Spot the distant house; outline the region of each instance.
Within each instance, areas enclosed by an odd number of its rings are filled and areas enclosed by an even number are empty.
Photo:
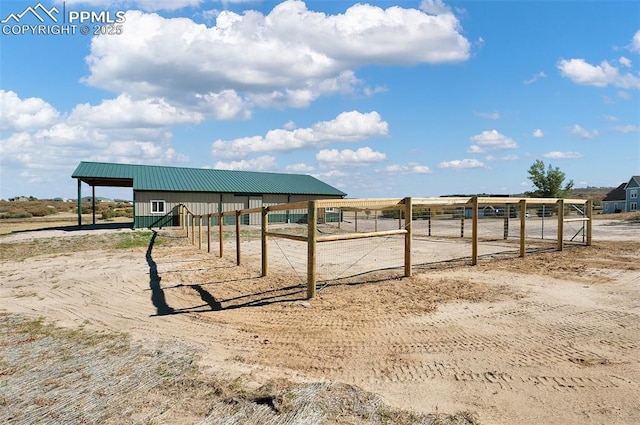
[[[638,211],[638,198],[640,191],[640,176],[633,176],[629,181],[620,185],[615,189],[608,193],[602,202],[602,212],[606,214],[614,213]]]
[[[617,213],[621,212],[626,210],[626,194],[625,187],[628,183],[622,183],[615,189],[609,192],[603,200],[602,203],[602,213],[606,214]]]
[[[638,211],[638,195],[640,191],[640,176],[633,176],[626,185],[625,189],[626,193],[626,212],[633,212]]]

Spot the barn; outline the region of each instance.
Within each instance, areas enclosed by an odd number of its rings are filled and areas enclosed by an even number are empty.
[[[345,193],[309,175],[208,169],[95,162],[86,162],[82,161],[71,176],[77,180],[78,218],[78,225],[81,226],[81,212],[82,182],[90,186],[95,201],[95,187],[133,187],[134,228],[174,225],[178,224],[178,205],[183,204],[192,212],[200,215],[318,199],[341,199],[345,197]],[[247,222],[242,224],[259,224],[260,214],[252,214],[245,217]],[[235,217],[224,217],[231,224]],[[93,221],[95,225],[95,207]],[[282,221],[291,219],[282,217]]]

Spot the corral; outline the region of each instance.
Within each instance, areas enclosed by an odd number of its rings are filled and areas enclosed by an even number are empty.
[[[384,269],[403,268],[403,277],[410,277],[414,266],[422,266],[437,262],[457,260],[461,257],[439,256],[438,243],[464,243],[471,246],[468,255],[472,265],[477,265],[479,256],[509,253],[516,249],[520,257],[524,257],[527,250],[548,249],[550,240],[558,251],[562,251],[565,245],[577,243],[590,246],[592,237],[591,202],[586,200],[547,198],[478,198],[407,198],[398,199],[365,199],[319,200],[208,214],[196,214],[183,204],[176,206],[180,227],[185,229],[192,242],[203,248],[203,222],[206,229],[207,252],[211,252],[212,228],[217,229],[216,239],[220,258],[224,252],[225,228],[223,224],[230,218],[236,225],[225,233],[234,241],[237,264],[241,264],[242,229],[240,223],[255,223],[260,225],[262,276],[267,276],[270,261],[289,264],[296,273],[306,274],[307,298],[315,296],[317,280],[328,281]],[[577,232],[565,231],[565,225],[578,224]],[[270,239],[278,248],[276,255],[271,254]],[[375,264],[361,261],[366,257],[373,257]],[[533,220],[529,211],[533,211],[541,220]],[[290,241],[306,244],[303,250]],[[297,218],[293,224],[290,217]],[[213,226],[214,219],[218,226]]]

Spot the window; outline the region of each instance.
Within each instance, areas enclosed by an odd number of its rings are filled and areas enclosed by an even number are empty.
[[[631,202],[630,205],[630,211],[636,211],[637,209],[637,203],[635,202]]]
[[[638,195],[638,191],[637,189],[634,189],[630,190],[630,198],[633,199],[637,199]]]
[[[165,201],[163,200],[152,200],[150,201],[151,207],[151,214],[165,214]]]

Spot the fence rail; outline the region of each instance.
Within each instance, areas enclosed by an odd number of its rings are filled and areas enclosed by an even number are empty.
[[[306,268],[307,298],[313,298],[316,294],[318,245],[327,242],[352,241],[377,238],[386,239],[403,237],[402,249],[404,277],[411,276],[414,261],[420,255],[413,252],[414,243],[421,243],[434,238],[465,239],[465,229],[471,221],[471,265],[477,265],[481,245],[488,241],[505,240],[518,237],[518,255],[523,258],[526,254],[527,242],[534,239],[543,241],[551,235],[559,252],[582,232],[584,245],[590,246],[592,242],[591,200],[546,198],[465,197],[420,198],[401,198],[359,199],[324,199],[205,214],[194,214],[185,204],[180,204],[171,212],[156,223],[173,223],[171,214],[178,215],[180,228],[185,230],[187,238],[191,237],[191,243],[203,249],[203,223],[206,223],[206,244],[208,253],[212,251],[212,228],[217,227],[218,256],[223,257],[225,240],[233,231],[224,231],[225,217],[234,217],[226,222],[235,225],[235,238],[236,264],[240,266],[242,257],[242,227],[249,224],[249,214],[260,215],[261,260],[262,276],[267,276],[269,268],[269,238],[282,239],[306,243]],[[532,210],[536,216],[536,231],[540,230],[540,237],[535,237],[527,230]],[[581,223],[582,227],[574,234],[575,228],[569,229],[573,237],[565,239],[565,224]],[[574,218],[564,216],[572,212],[582,215]],[[502,221],[500,231],[495,224]],[[519,224],[513,228],[511,221],[515,221]],[[460,219],[459,228],[453,223]],[[279,226],[270,229],[270,224]],[[549,218],[555,213],[556,219]]]

